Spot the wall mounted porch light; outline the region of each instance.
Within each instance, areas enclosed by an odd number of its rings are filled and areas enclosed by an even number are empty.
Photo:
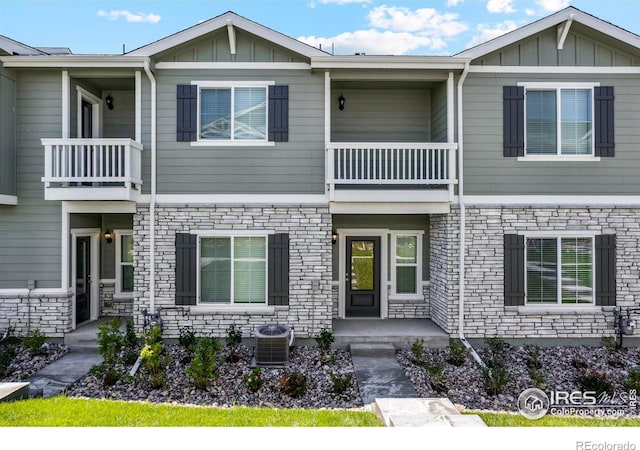
[[[109,93],[105,99],[106,104],[109,110],[113,110],[114,107],[113,98]]]
[[[332,239],[332,243],[334,246],[337,242],[338,238],[338,234],[336,230],[332,230],[332,234],[331,239]]]
[[[345,105],[345,101],[346,101],[345,97],[341,94],[339,98],[338,99],[338,106],[339,110],[344,110]]]
[[[113,239],[113,235],[111,231],[108,229],[107,229],[104,234],[105,241],[109,244],[112,243]]]

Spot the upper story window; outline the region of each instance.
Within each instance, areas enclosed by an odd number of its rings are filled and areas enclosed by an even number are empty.
[[[199,140],[217,140],[232,141],[241,140],[266,141],[267,135],[267,86],[261,87],[200,87],[199,106]]]
[[[525,100],[526,106],[526,155],[593,155],[594,150],[593,131],[593,88],[559,88],[549,89],[527,88]]]
[[[503,156],[535,161],[550,159],[570,161],[575,160],[597,160],[601,157],[615,157],[614,86],[601,86],[596,82],[571,83],[561,82],[522,82],[515,86],[503,86]]]
[[[193,81],[190,85],[177,85],[176,120],[176,142],[190,142],[194,145],[205,146],[251,146],[272,145],[276,142],[289,142],[289,85],[275,85],[273,81],[231,81],[227,82],[209,81]]]

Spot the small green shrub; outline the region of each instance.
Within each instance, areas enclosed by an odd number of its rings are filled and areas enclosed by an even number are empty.
[[[615,336],[603,336],[601,339],[601,343],[604,348],[611,353],[615,352],[617,349],[617,345]]]
[[[196,341],[196,337],[194,331],[189,327],[183,327],[185,328],[180,328],[178,341],[179,345],[188,350],[192,352],[195,350]]]
[[[353,374],[348,374],[342,375],[331,373],[330,375],[332,383],[331,392],[337,396],[342,398],[346,396],[346,392],[352,383]]]
[[[537,387],[542,387],[546,385],[546,377],[544,373],[538,368],[533,367],[529,367],[527,371],[528,371],[529,376],[534,383],[535,383]]]
[[[457,366],[461,366],[467,361],[468,350],[460,340],[456,339],[450,339],[449,344],[447,348],[448,352],[448,356],[446,357],[446,361],[451,364]]]
[[[280,379],[280,384],[283,392],[293,398],[299,398],[303,396],[306,392],[307,388],[307,377],[303,374],[299,372],[295,371],[293,372],[285,371]]]
[[[576,379],[582,391],[594,391],[598,396],[605,393],[612,395],[614,391],[614,383],[609,378],[606,373],[593,370],[588,370]]]
[[[242,335],[241,330],[235,327],[235,325],[231,325],[227,330],[226,343],[228,349],[228,353],[227,357],[228,361],[233,362],[238,361],[239,357],[238,351],[242,341]]]
[[[98,365],[94,365],[90,368],[89,373],[94,376],[101,381],[102,385],[107,387],[115,385],[122,377],[122,373],[113,365],[108,365],[100,364]]]
[[[445,393],[449,390],[446,385],[444,373],[445,368],[445,364],[441,362],[426,362],[423,366],[428,374],[431,387],[438,393]]]
[[[193,380],[196,387],[200,389],[207,389],[218,376],[216,356],[216,346],[213,339],[203,337],[196,340],[195,350],[195,354],[190,364],[186,369],[187,375]]]
[[[496,364],[492,367],[487,367],[483,368],[484,387],[486,392],[490,395],[497,395],[503,392],[510,379],[510,375],[506,366],[500,364]]]
[[[635,367],[628,370],[628,376],[625,382],[625,388],[628,393],[634,390],[636,394],[640,393],[640,367]]]
[[[103,365],[116,365],[121,362],[120,359],[120,354],[124,346],[124,336],[120,330],[121,322],[121,318],[114,318],[99,326],[97,336],[98,350],[103,359]]]
[[[525,363],[528,369],[533,370],[537,370],[542,369],[543,366],[540,357],[540,353],[539,348],[531,345],[527,345],[523,346],[527,353],[527,358],[525,359]]]
[[[424,339],[420,338],[417,338],[411,345],[411,351],[413,355],[414,359],[414,361],[418,364],[420,363],[423,357],[425,347],[424,346]]]
[[[155,324],[148,332],[143,334],[145,345],[140,352],[140,356],[142,360],[142,364],[149,375],[149,381],[152,387],[157,389],[164,386],[164,374],[163,369],[170,361],[170,355],[162,356],[162,331],[159,325]]]
[[[0,346],[0,378],[7,376],[9,372],[9,368],[16,356],[16,353],[14,349],[9,347]]]
[[[331,352],[331,346],[335,340],[335,339],[331,330],[327,328],[323,328],[314,338],[324,358],[328,358]]]
[[[126,328],[123,340],[124,353],[123,360],[125,365],[133,365],[138,357],[138,340],[137,336],[135,332],[133,322],[130,320],[126,320]]]
[[[506,341],[499,337],[485,338],[485,342],[488,346],[489,354],[489,358],[494,361],[501,364],[504,360],[504,352],[511,347]]]
[[[250,373],[245,375],[243,379],[249,390],[254,393],[258,391],[262,385],[263,385],[264,381],[262,377],[262,369],[256,366]]]
[[[42,347],[46,341],[46,336],[38,330],[33,330],[22,340],[21,345],[23,348],[29,351],[33,354],[38,354],[42,352]]]

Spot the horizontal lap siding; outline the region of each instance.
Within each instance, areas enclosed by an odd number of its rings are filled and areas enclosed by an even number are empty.
[[[640,99],[640,79],[632,75],[573,75],[501,74],[495,75],[471,73],[465,82],[463,95],[464,107],[465,194],[470,195],[516,195],[539,194],[573,195],[636,194],[640,191],[640,178],[636,175],[640,169],[640,154],[637,150],[637,144],[640,140],[640,110],[636,107]],[[503,158],[503,94],[503,86],[512,86],[525,81],[552,81],[599,82],[601,86],[613,86],[615,90],[615,157],[605,158],[598,162],[564,162],[560,161],[542,162],[519,161],[515,158]]]
[[[158,72],[158,192],[162,194],[248,194],[253,193],[276,194],[324,194],[324,78],[319,75],[314,76],[304,71],[262,71],[247,77],[247,72],[232,72],[190,71],[170,71]],[[277,142],[272,146],[236,146],[232,147],[194,146],[187,142],[176,142],[176,85],[189,84],[193,80],[232,81],[239,80],[274,81],[277,85],[289,85],[289,142]]]
[[[16,195],[15,162],[15,116],[13,112],[14,108],[15,94],[15,87],[14,74],[4,68],[0,62],[0,194],[9,195]]]
[[[61,131],[61,77],[59,72],[42,72],[38,74],[31,74],[20,72],[17,76],[16,116],[17,120],[17,184],[18,206],[0,206],[0,288],[26,288],[26,279],[36,279],[39,288],[60,287],[60,255],[61,211],[60,202],[44,201],[44,187],[41,181],[44,168],[44,150],[39,138],[46,137],[59,138]]]

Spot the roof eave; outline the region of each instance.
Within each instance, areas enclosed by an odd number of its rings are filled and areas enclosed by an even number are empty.
[[[503,35],[459,53],[453,56],[462,57],[473,60],[491,53],[533,35],[572,19],[584,25],[598,30],[616,39],[626,43],[636,48],[640,49],[640,36],[593,16],[573,7],[567,7],[565,9]]]
[[[0,56],[0,60],[5,67],[20,68],[143,68],[147,58],[138,56],[118,55],[53,55],[51,56]]]
[[[327,56],[315,57],[311,59],[311,69],[413,69],[426,70],[430,69],[435,70],[463,70],[468,59],[448,56],[439,57],[411,56],[377,56],[356,55],[352,56]]]
[[[133,56],[145,56],[150,57],[167,50],[227,26],[229,22],[233,25],[243,30],[256,35],[301,55],[308,57],[327,55],[325,52],[264,26],[231,12],[227,12],[219,16],[161,39],[157,41],[134,50],[126,54]]]

